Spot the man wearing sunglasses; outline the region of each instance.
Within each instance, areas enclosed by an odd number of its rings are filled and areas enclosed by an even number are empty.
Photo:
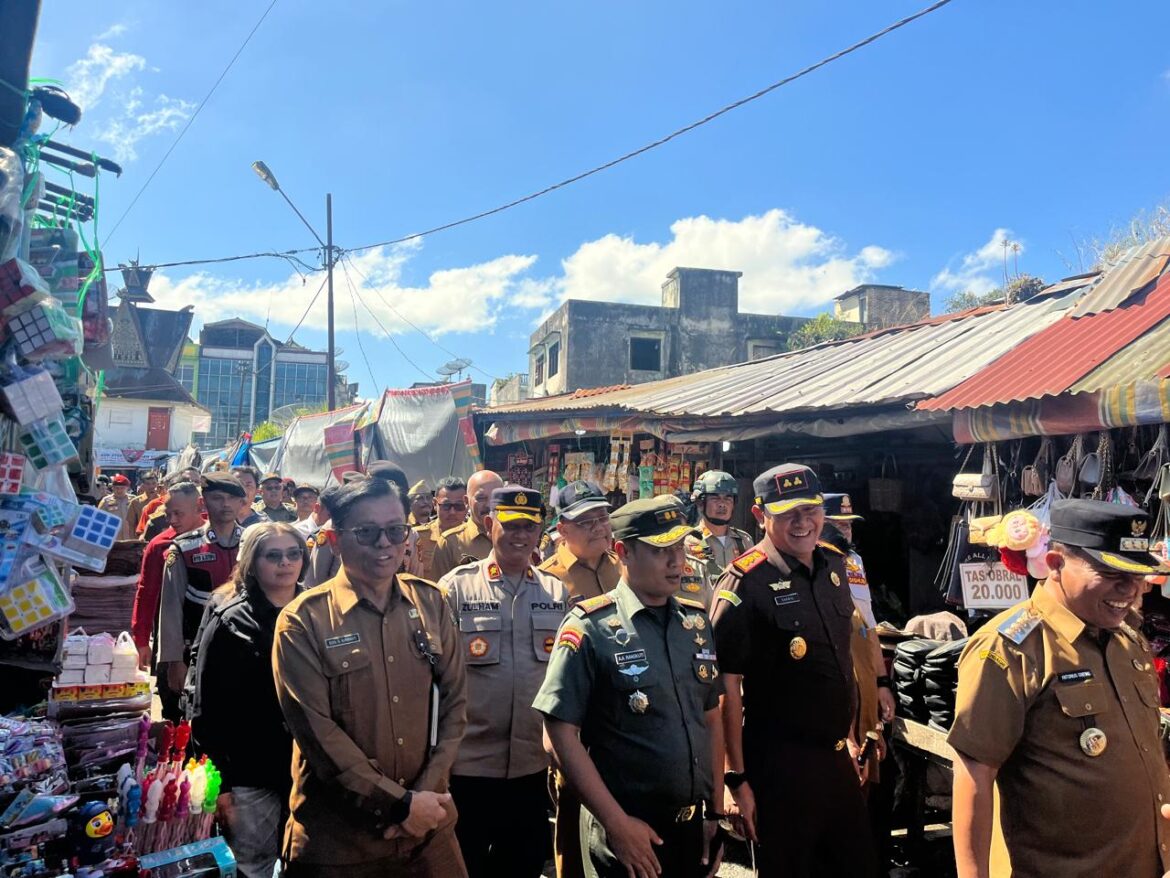
[[[538,878],[549,853],[547,773],[549,762],[543,746],[541,718],[531,705],[542,683],[558,627],[566,611],[567,590],[559,579],[534,569],[530,561],[541,535],[544,510],[539,492],[511,485],[493,490],[485,523],[493,548],[485,559],[454,568],[439,581],[458,623],[464,660],[468,667],[468,728],[452,770],[451,791],[461,816],[456,832],[471,878]]]
[[[489,511],[492,492],[503,485],[503,479],[493,471],[483,470],[472,475],[467,484],[467,494],[470,501],[470,519],[454,529],[443,532],[433,558],[431,574],[436,580],[455,567],[468,562],[486,558],[493,546],[486,529],[485,519]]]
[[[437,513],[431,520],[414,528],[414,532],[417,536],[417,557],[422,577],[434,581],[433,570],[434,556],[443,532],[461,526],[466,518],[468,507],[466,498],[467,486],[463,480],[453,475],[439,480],[435,496],[435,506]]]
[[[446,790],[450,769],[466,726],[466,674],[458,636],[449,608],[433,583],[399,572],[409,534],[402,490],[383,478],[361,478],[341,487],[330,501],[341,567],[333,578],[295,598],[282,612],[277,622],[273,661],[278,699],[294,740],[291,812],[285,835],[286,878],[365,878],[377,875],[466,876],[453,829],[457,814]]]
[[[556,529],[560,536],[555,553],[539,568],[565,582],[572,603],[611,591],[622,577],[620,563],[612,550],[612,529],[609,517],[611,507],[600,486],[592,482],[580,480],[570,483],[560,490],[559,518]]]

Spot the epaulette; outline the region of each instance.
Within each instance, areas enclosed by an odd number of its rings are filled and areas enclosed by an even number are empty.
[[[173,543],[183,552],[190,548],[193,548],[205,542],[206,536],[202,529],[196,529],[174,537]]]
[[[465,522],[461,524],[443,531],[441,531],[440,536],[445,537],[458,532],[464,529],[467,523]]]
[[[306,548],[311,551],[312,549],[316,548],[317,544],[317,533],[313,533],[306,538]]]
[[[707,608],[705,604],[700,601],[689,598],[676,596],[676,601],[681,605],[689,608],[707,612]]]
[[[412,526],[412,531],[416,533],[421,533],[430,529],[430,522],[424,524],[420,524]]]
[[[574,607],[574,611],[580,611],[581,615],[588,615],[606,607],[614,603],[614,598],[608,593],[587,599],[579,603]]]
[[[823,541],[818,541],[817,546],[840,556],[846,556],[845,552],[830,543]]]
[[[767,555],[758,548],[754,548],[732,560],[731,566],[743,573],[747,573],[759,566],[767,561]]]
[[[426,585],[437,589],[438,587],[437,583],[435,582],[416,575],[404,573],[399,573],[398,576],[400,579],[415,583]]]
[[[1006,638],[1017,645],[1021,644],[1029,634],[1039,626],[1042,617],[1030,606],[1024,606],[1014,613],[998,626],[997,630]]]

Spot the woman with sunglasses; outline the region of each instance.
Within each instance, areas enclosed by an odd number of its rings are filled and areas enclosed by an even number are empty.
[[[285,726],[275,691],[271,659],[275,625],[279,611],[297,595],[307,557],[304,537],[291,524],[265,522],[248,527],[243,536],[233,577],[210,600],[200,628],[189,687],[194,689],[187,711],[198,748],[212,759],[223,775],[217,813],[244,878],[271,878],[279,852],[291,785],[292,738]]]

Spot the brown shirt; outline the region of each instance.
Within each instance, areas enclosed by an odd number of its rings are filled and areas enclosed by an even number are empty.
[[[953,748],[972,759],[999,769],[997,779],[1001,805],[1001,823],[1015,878],[1059,875],[1063,878],[1096,878],[1107,874],[1132,878],[1159,878],[1170,865],[1170,831],[1159,814],[1159,805],[1170,800],[1170,779],[1159,738],[1159,695],[1151,655],[1143,637],[1126,624],[1116,631],[1094,631],[1055,599],[1043,584],[1024,602],[995,617],[972,636],[960,659],[955,723],[947,740]],[[1096,757],[1086,754],[1081,741],[1089,728],[1103,732],[1106,746]]]
[[[458,621],[459,636],[468,676],[468,725],[452,773],[477,777],[514,778],[545,771],[549,763],[542,741],[542,717],[531,705],[544,679],[558,628],[566,613],[568,592],[561,580],[528,567],[519,577],[507,577],[495,562],[493,553],[487,559],[455,568],[438,583]]]
[[[556,577],[563,582],[573,602],[594,597],[613,590],[621,578],[621,567],[616,555],[608,550],[600,560],[596,569],[591,569],[571,552],[561,540],[552,556],[539,566],[539,570]]]
[[[296,597],[282,612],[277,622],[273,659],[278,699],[294,739],[291,811],[284,847],[293,862],[342,865],[403,856],[419,843],[418,839],[383,840],[387,812],[408,790],[445,791],[450,770],[466,725],[466,673],[451,612],[434,586],[415,577],[398,574],[383,609],[360,597],[342,569],[335,578]],[[437,745],[432,751],[429,744],[432,681],[439,686]],[[431,665],[416,634],[420,632],[435,663]]]
[[[437,518],[425,524],[416,526],[413,531],[417,536],[416,558],[420,571],[419,575],[426,579],[434,581],[433,570],[433,561],[442,533]]]
[[[432,562],[432,578],[436,581],[456,567],[466,562],[466,558],[481,560],[487,557],[492,550],[491,540],[474,520],[469,519],[462,525],[442,532]]]

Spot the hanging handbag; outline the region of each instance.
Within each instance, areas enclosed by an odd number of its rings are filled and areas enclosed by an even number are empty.
[[[960,473],[953,478],[952,495],[961,500],[972,502],[1000,502],[999,487],[998,466],[992,443],[984,446],[983,466],[980,473]],[[972,446],[964,460],[965,467],[975,446]]]
[[[898,476],[896,459],[893,454],[887,454],[883,459],[879,477],[873,477],[868,480],[869,498],[869,507],[872,511],[881,512],[900,512],[902,508],[903,482]]]
[[[1170,447],[1167,440],[1167,424],[1161,424],[1157,436],[1152,446],[1140,460],[1133,472],[1133,479],[1143,481],[1157,479],[1163,465],[1168,462],[1168,455],[1170,455]]]
[[[1032,464],[1024,467],[1021,474],[1021,485],[1022,491],[1026,496],[1039,497],[1046,493],[1050,474],[1050,462],[1052,443],[1050,437],[1043,437],[1037,454]]]
[[[1072,495],[1075,487],[1083,453],[1083,441],[1081,436],[1077,435],[1068,451],[1057,461],[1054,476],[1059,491],[1067,497]]]

